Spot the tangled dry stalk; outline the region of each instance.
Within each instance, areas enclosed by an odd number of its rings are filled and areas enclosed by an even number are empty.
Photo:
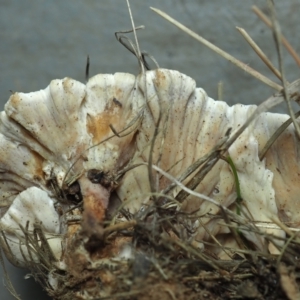
[[[154,164],[150,155],[147,163],[153,201],[142,211],[134,215],[121,206],[106,222],[102,237],[102,257],[97,257],[99,253],[91,251],[94,261],[88,266],[78,268],[78,261],[73,260],[74,267],[72,273],[63,272],[53,264],[56,259],[40,226],[35,223],[33,232],[29,230],[29,224],[21,229],[26,238],[24,242],[33,257],[37,257],[41,263],[37,264],[28,260],[28,266],[34,276],[54,299],[74,299],[75,293],[79,300],[85,297],[84,291],[98,286],[98,291],[103,290],[107,296],[100,297],[95,291],[95,299],[179,299],[299,299],[300,267],[300,246],[299,229],[287,225],[274,218],[273,222],[287,234],[285,239],[261,232],[260,227],[266,227],[270,224],[256,224],[240,216],[239,207],[243,200],[239,188],[239,181],[234,164],[226,154],[228,149],[254,119],[261,113],[283,101],[287,102],[291,118],[278,129],[258,156],[263,159],[267,151],[292,121],[300,137],[300,133],[296,119],[300,112],[294,114],[290,105],[291,100],[300,101],[300,79],[290,84],[286,81],[282,64],[281,49],[281,33],[276,18],[273,2],[269,1],[274,34],[279,58],[279,70],[277,70],[244,30],[238,29],[270,69],[281,80],[282,85],[277,84],[211,44],[207,41],[157,9],[153,10],[198,40],[276,90],[276,94],[261,104],[243,126],[229,137],[229,133],[206,155],[182,172],[179,178],[174,178]],[[234,174],[237,197],[237,210],[233,212],[216,203],[221,209],[221,213],[209,217],[227,225],[239,247],[237,249],[222,245],[203,224],[211,240],[203,243],[207,246],[205,251],[199,251],[198,245],[188,239],[178,228],[183,228],[191,237],[195,230],[191,225],[197,216],[197,212],[185,213],[177,209],[180,205],[195,189],[219,160],[227,160]],[[244,236],[244,231],[253,232],[262,236],[276,247],[279,252],[276,256],[264,251],[258,251]],[[124,254],[129,260],[119,259],[110,260],[104,258],[116,245],[125,241],[130,241],[132,248],[126,250]],[[148,68],[144,54],[140,53],[137,38],[134,44],[124,36],[119,39],[125,41],[127,46],[138,58],[142,73]],[[158,190],[152,174],[153,169],[163,176],[167,177],[172,183],[163,190]],[[59,280],[58,289],[54,290],[49,283],[48,273],[55,273]],[[231,260],[220,260],[212,249],[221,248]],[[182,189],[174,199],[168,193],[178,186]],[[194,177],[184,186],[181,182],[196,171]],[[19,299],[7,277],[8,286],[15,298]],[[1,238],[2,245],[9,245],[3,232]],[[153,146],[158,133],[156,131],[151,141]],[[120,179],[127,170],[121,170],[118,175]],[[82,209],[82,203],[78,203],[78,209]],[[261,14],[258,8],[253,8],[257,13]],[[80,224],[76,218],[72,222]],[[112,126],[113,133],[118,134]]]

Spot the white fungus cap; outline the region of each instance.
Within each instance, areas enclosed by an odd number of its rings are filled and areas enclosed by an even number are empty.
[[[219,141],[223,139],[228,129],[237,130],[255,110],[255,106],[236,105],[230,108],[225,102],[210,99],[203,89],[197,88],[193,79],[176,71],[160,69],[136,76],[121,72],[111,75],[98,75],[90,79],[86,85],[71,79],[53,80],[45,90],[26,94],[13,93],[0,116],[0,192],[1,217],[0,225],[7,238],[12,254],[11,261],[24,266],[31,255],[23,249],[24,235],[18,227],[28,224],[31,231],[34,224],[41,224],[56,259],[60,260],[69,244],[66,239],[72,240],[72,236],[79,231],[70,231],[67,220],[70,216],[70,209],[75,207],[60,195],[67,193],[71,183],[77,182],[82,192],[84,212],[83,230],[89,235],[99,234],[98,223],[103,221],[110,198],[110,193],[116,187],[98,183],[91,183],[87,173],[94,168],[112,177],[121,169],[129,165],[142,165],[132,169],[125,174],[115,191],[125,208],[134,214],[139,211],[144,203],[148,204],[150,191],[149,176],[147,165],[155,129],[158,133],[153,146],[152,160],[164,171],[177,178],[193,163],[211,151]],[[263,113],[252,123],[228,150],[237,170],[243,200],[241,214],[252,222],[272,222],[273,215],[285,222],[300,222],[298,177],[300,173],[298,156],[299,146],[293,126],[288,128],[268,152],[264,160],[260,161],[257,155],[270,137],[281,124],[288,119],[287,115]],[[210,197],[229,209],[235,210],[236,192],[235,183],[231,168],[227,162],[219,160],[194,191]],[[216,219],[207,216],[220,214],[220,207],[196,196],[190,195],[177,207],[184,212],[197,212],[199,219],[192,226],[197,229],[193,237],[197,243],[209,238],[208,230],[211,235],[230,234],[230,230]],[[155,182],[155,187],[159,192],[172,182],[160,174]],[[264,247],[264,239],[258,234],[244,234],[259,248]],[[274,234],[284,236],[284,232],[271,230]],[[171,195],[175,197],[181,188],[176,188]],[[195,173],[182,182],[187,184]],[[87,222],[87,218],[92,218],[93,222]]]

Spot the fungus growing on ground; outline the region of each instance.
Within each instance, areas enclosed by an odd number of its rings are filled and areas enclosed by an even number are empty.
[[[240,221],[238,234],[250,242],[253,248],[265,252],[276,253],[282,242],[264,234],[271,234],[280,238],[286,235],[274,222],[278,220],[295,228],[300,222],[298,197],[300,190],[298,183],[300,174],[298,153],[299,145],[293,125],[289,126],[260,161],[259,154],[272,135],[290,116],[263,112],[226,148],[225,144],[254,112],[257,107],[237,104],[231,107],[224,102],[210,99],[202,88],[197,88],[193,79],[176,71],[159,69],[135,76],[123,72],[112,75],[98,75],[90,79],[86,85],[71,79],[55,80],[44,90],[27,94],[13,93],[1,114],[0,133],[0,179],[2,248],[12,263],[42,272],[51,295],[62,295],[66,288],[63,276],[71,276],[72,280],[68,284],[79,287],[72,291],[72,296],[85,299],[109,295],[114,287],[114,273],[102,266],[121,266],[134,257],[140,242],[135,239],[135,225],[140,223],[153,229],[157,224],[161,226],[156,234],[174,241],[182,240],[192,246],[200,253],[210,249],[216,256],[229,258],[242,246],[232,230],[232,222],[225,224],[224,213],[232,221],[235,217]],[[100,290],[96,281],[101,279],[102,285]],[[239,185],[241,196],[236,192]],[[212,241],[219,241],[213,247]]]
[[[253,48],[282,82],[280,86],[213,45],[161,11],[153,10],[201,42],[272,87],[279,92],[258,107],[237,104],[231,107],[224,102],[210,99],[202,88],[197,88],[193,79],[179,72],[160,68],[150,71],[139,49],[133,19],[132,26],[136,40],[136,45],[116,34],[117,38],[138,58],[141,71],[138,76],[122,73],[98,75],[88,80],[86,85],[71,79],[53,80],[45,90],[26,94],[13,93],[0,116],[0,244],[8,259],[17,266],[27,267],[53,298],[62,300],[116,298],[149,300],[154,299],[213,299],[220,295],[224,299],[251,297],[261,299],[270,291],[272,299],[281,295],[294,299],[299,299],[296,271],[300,268],[298,258],[300,241],[292,232],[299,231],[300,217],[298,197],[299,193],[299,123],[290,109],[291,116],[264,112],[282,100],[299,100],[300,79],[288,85],[283,74],[274,68],[254,42],[250,41]],[[274,5],[269,1],[277,45],[280,50],[280,33],[275,23]]]

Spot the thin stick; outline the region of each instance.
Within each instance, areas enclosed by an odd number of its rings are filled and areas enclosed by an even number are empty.
[[[131,227],[133,227],[137,225],[137,221],[135,220],[130,220],[130,221],[118,223],[105,228],[103,234],[105,236],[106,236],[113,232],[127,229]]]
[[[138,56],[138,60],[140,63],[142,74],[144,74],[145,70],[144,71],[144,66],[142,62],[143,61],[142,58],[140,49],[137,36],[136,30],[134,22],[130,5],[129,0],[127,0],[127,5],[131,22],[132,23],[132,27],[135,39],[136,47]]]
[[[202,227],[212,240],[228,255],[228,258],[229,256],[232,260],[232,256],[224,247],[218,240],[210,231],[206,226],[201,220],[201,218],[198,218],[198,220]]]
[[[205,200],[217,206],[218,207],[222,207],[225,211],[229,210],[227,208],[223,206],[218,202],[211,198],[203,194],[199,193],[196,192],[186,187],[186,186],[171,175],[164,171],[160,168],[157,166],[152,164],[152,168],[160,173],[164,176],[171,181],[172,181],[183,190],[190,194],[190,195],[194,196],[203,200]],[[147,163],[143,163],[146,165],[147,165]]]
[[[219,150],[224,144],[228,139],[231,131],[231,129],[226,131],[227,132],[223,138],[215,145],[211,151],[202,157],[197,160],[190,166],[185,170],[177,180],[181,182],[184,180],[203,164],[206,162],[210,161],[210,162],[214,159],[219,155]],[[176,183],[172,182],[169,186],[162,191],[162,193],[166,194],[170,192],[176,185]]]
[[[283,35],[281,35],[281,39],[282,43],[293,58],[299,67],[300,67],[300,58],[292,46]],[[256,5],[252,6],[252,9],[255,14],[270,28],[272,28],[272,23],[270,19],[256,6],[254,6]]]
[[[194,281],[200,282],[205,280],[206,281],[214,281],[220,279],[220,280],[224,280],[224,275],[218,274],[209,274],[207,275],[202,275],[186,277],[182,278],[183,282]],[[239,274],[231,276],[229,280],[238,280],[250,278],[256,276],[252,273],[248,273],[244,274]]]
[[[267,66],[280,80],[282,79],[281,74],[279,71],[272,63],[261,49],[249,35],[243,28],[237,27],[236,28],[242,35],[252,48],[257,54],[261,59]]]
[[[261,151],[259,155],[260,162],[261,161],[262,161],[270,147],[271,147],[278,138],[292,122],[292,119],[290,118],[282,124],[275,132],[267,142],[264,147]],[[300,115],[300,111],[299,111],[295,114],[295,118],[298,118]]]
[[[202,37],[191,30],[162,11],[152,7],[149,8],[165,19],[176,26],[183,31],[212,50],[237,66],[254,77],[278,91],[281,91],[283,87],[279,85],[263,75],[247,65],[226,52],[219,48]]]
[[[291,106],[290,95],[289,97],[288,90],[288,84],[285,77],[283,64],[282,53],[281,41],[280,40],[282,36],[281,33],[280,27],[276,17],[275,7],[273,2],[272,0],[268,0],[269,7],[271,12],[272,21],[275,43],[277,48],[278,54],[279,67],[282,78],[283,90],[283,95],[288,107],[289,112],[294,124],[296,133],[298,138],[300,139],[300,129],[298,124],[296,121],[295,115]]]
[[[259,105],[256,109],[252,114],[240,128],[232,134],[230,138],[224,143],[223,147],[224,149],[228,149],[238,137],[246,129],[249,124],[253,121],[263,112],[264,112],[281,103],[284,101],[284,97],[281,92],[270,97]],[[288,96],[293,100],[299,103],[300,99],[300,79],[297,80],[288,85],[287,90]]]

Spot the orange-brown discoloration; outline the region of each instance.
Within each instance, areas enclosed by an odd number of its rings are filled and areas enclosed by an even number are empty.
[[[93,137],[93,143],[97,144],[98,143],[105,139],[110,133],[113,134],[109,125],[112,124],[115,128],[115,124],[118,124],[120,120],[120,116],[119,111],[116,110],[115,105],[112,109],[94,117],[90,116],[87,117],[87,130]]]
[[[62,85],[64,89],[65,92],[67,93],[71,93],[72,91],[72,89],[74,85],[74,80],[70,78],[66,77],[68,78],[66,78],[62,81]]]
[[[111,192],[99,184],[95,184],[83,176],[79,181],[83,198],[83,204],[84,208],[82,224],[82,228],[88,237],[93,236],[100,238],[102,235],[103,228],[102,227],[102,223],[105,217],[105,215],[108,204],[110,193]]]
[[[10,98],[10,103],[11,103],[13,107],[17,107],[22,100],[19,94],[18,93],[14,93]]]
[[[124,93],[123,89],[119,88],[117,88],[115,92],[116,94],[115,98],[119,101],[123,98]]]
[[[100,236],[102,235],[102,227],[101,223],[103,222],[105,215],[106,208],[101,198],[97,198],[93,195],[91,195],[84,198],[84,207],[83,218],[82,227],[85,232],[87,232],[89,236],[93,235]]]
[[[45,175],[43,169],[43,165],[44,159],[39,155],[35,152],[32,152],[34,158],[31,160],[34,160],[34,163],[36,167],[34,172],[35,176],[43,180]]]
[[[165,72],[162,72],[158,70],[156,72],[155,84],[157,87],[161,87],[165,86],[167,82],[166,77],[164,73]]]

